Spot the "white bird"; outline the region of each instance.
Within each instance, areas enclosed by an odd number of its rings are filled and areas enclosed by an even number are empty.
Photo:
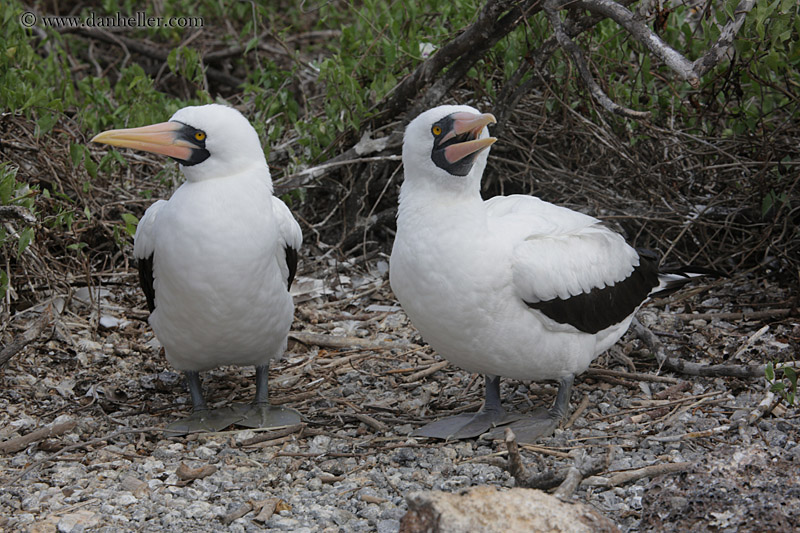
[[[654,254],[630,247],[621,236],[592,217],[524,195],[498,196],[485,201],[480,196],[480,183],[491,145],[497,140],[489,136],[487,126],[496,121],[492,114],[481,114],[470,106],[441,106],[420,114],[406,129],[402,153],[404,179],[400,194],[396,236],[390,262],[390,285],[403,308],[424,339],[442,356],[467,371],[485,374],[486,399],[480,412],[441,419],[417,430],[411,435],[441,438],[467,438],[477,436],[494,427],[510,423],[520,440],[529,442],[552,431],[566,412],[574,376],[584,371],[597,356],[615,343],[628,328],[637,309],[649,296],[673,291],[694,276],[712,273],[706,269],[676,269],[660,273]],[[500,377],[528,380],[561,380],[554,408],[524,419],[506,414],[500,402]]]
[[[169,433],[180,434],[198,430],[217,431],[233,423],[257,428],[297,423],[300,415],[294,410],[270,406],[268,399],[268,370],[270,360],[283,356],[295,308],[289,289],[295,274],[298,250],[302,242],[301,229],[285,204],[273,194],[271,177],[257,133],[245,117],[234,108],[213,104],[182,108],[167,122],[139,128],[105,131],[91,141],[167,155],[178,161],[186,180],[167,201],[161,199],[150,206],[138,224],[134,242],[134,254],[138,261],[141,284],[151,313],[148,319],[172,366],[185,373],[193,404],[193,415],[168,426]],[[225,365],[256,366],[256,394],[254,404],[209,411],[203,396],[199,373]]]

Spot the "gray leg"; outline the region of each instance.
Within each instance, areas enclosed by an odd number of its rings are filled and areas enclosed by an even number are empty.
[[[496,426],[508,421],[505,411],[501,404],[500,395],[500,377],[485,375],[485,399],[481,410],[476,413],[468,413],[437,420],[414,431],[409,435],[444,439],[463,439],[476,437]]]
[[[515,421],[503,427],[497,428],[487,434],[487,438],[492,439],[502,439],[506,427],[511,428],[516,435],[518,442],[525,443],[532,443],[542,437],[550,435],[557,427],[568,411],[570,396],[575,375],[568,375],[560,380],[556,399],[550,410],[537,409],[532,416]]]
[[[195,371],[186,371],[185,374],[186,380],[190,393],[193,406],[193,411],[207,410],[208,408],[203,395],[199,372]]]
[[[196,432],[217,432],[233,424],[241,417],[234,413],[230,413],[223,410],[210,410],[205,401],[198,371],[186,371],[185,375],[193,406],[193,411],[191,415],[167,425],[164,433],[170,436],[180,436]]]
[[[277,406],[271,406],[269,402],[268,375],[269,365],[256,366],[256,391],[253,403],[249,405],[235,404],[230,408],[240,416],[237,425],[253,428],[264,428],[286,426],[298,424],[301,420],[300,414],[296,410]]]

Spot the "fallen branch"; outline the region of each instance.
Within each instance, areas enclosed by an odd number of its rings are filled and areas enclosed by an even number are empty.
[[[681,381],[676,378],[645,373],[618,371],[595,368],[591,368],[586,371],[585,375],[590,377],[597,376],[606,376],[615,377],[623,379],[630,379],[640,381],[646,381],[675,384]]]
[[[204,478],[214,474],[217,470],[216,466],[207,464],[200,467],[194,468],[190,467],[184,463],[182,461],[177,468],[175,474],[180,480],[186,482]]]
[[[117,437],[126,434],[149,433],[162,433],[164,428],[150,427],[145,428],[126,428],[115,431],[105,436],[67,446],[56,452],[31,464],[20,473],[4,483],[0,484],[0,486],[6,488],[12,486],[26,475],[43,464],[51,461],[62,455],[75,450],[88,447]]]
[[[515,434],[511,428],[505,428],[504,439],[508,452],[506,468],[515,480],[517,487],[533,488],[541,490],[547,490],[564,485],[562,492],[565,498],[574,491],[574,487],[570,493],[570,488],[578,475],[580,480],[587,476],[593,475],[601,471],[601,460],[595,459],[579,458],[573,466],[556,471],[549,470],[540,474],[531,474],[525,466],[522,460]],[[569,479],[568,485],[563,484]],[[530,445],[524,448],[531,449]],[[577,473],[570,471],[576,469]]]
[[[0,443],[0,453],[14,453],[27,448],[30,444],[41,441],[45,439],[61,435],[73,429],[77,426],[77,421],[73,420],[51,424],[51,425],[35,430],[27,434]]]
[[[449,363],[447,361],[443,361],[432,365],[425,369],[419,371],[404,378],[405,383],[409,383],[414,382],[431,375],[447,367]]]
[[[777,405],[776,401],[776,396],[768,387],[765,394],[761,402],[745,417],[738,418],[729,424],[718,426],[704,431],[684,433],[680,435],[660,436],[648,436],[645,440],[651,440],[663,443],[678,442],[690,439],[708,437],[723,434],[737,429],[746,425],[752,425],[772,410]]]
[[[48,325],[52,325],[53,319],[52,310],[52,306],[48,305],[37,320],[26,331],[19,335],[6,345],[0,351],[0,368],[4,365],[15,355],[20,351],[28,344],[38,339],[41,334]]]
[[[11,205],[0,206],[0,220],[19,220],[28,224],[32,225],[36,224],[36,219],[29,209],[21,206]]]
[[[230,525],[234,521],[243,517],[253,510],[253,506],[251,502],[247,502],[242,504],[228,514],[220,516],[221,523],[226,526]]]
[[[681,462],[677,463],[671,463],[652,465],[638,469],[620,472],[609,477],[597,476],[592,476],[585,479],[581,482],[581,486],[611,488],[647,477],[650,478],[671,473],[684,472],[688,470],[692,467],[693,463],[689,462]]]
[[[664,352],[663,346],[655,335],[641,324],[638,320],[634,320],[632,325],[635,333],[648,346],[658,362],[660,367],[690,375],[708,377],[764,378],[765,370],[765,364],[747,365],[735,365],[731,364],[711,365],[687,362],[675,357],[669,357]]]
[[[302,430],[306,425],[302,423],[294,425],[282,429],[264,432],[257,435],[251,438],[241,441],[238,445],[242,447],[252,446],[263,442],[290,435]]]
[[[381,341],[375,341],[358,337],[344,336],[337,336],[307,332],[289,331],[289,337],[304,344],[330,348],[354,348],[368,350],[384,350],[397,348],[401,347],[400,343],[396,343]]]
[[[751,321],[766,319],[787,317],[798,312],[796,308],[793,309],[785,308],[747,312],[697,313],[676,313],[673,316],[682,320],[706,320],[708,321],[716,319],[720,320]]]

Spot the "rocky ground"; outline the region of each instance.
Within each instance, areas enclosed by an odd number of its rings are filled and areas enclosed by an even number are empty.
[[[56,295],[12,319],[12,335],[34,326],[48,303],[55,318],[42,321],[43,332],[0,369],[0,530],[37,532],[122,531],[281,531],[310,532],[399,531],[412,492],[435,490],[454,492],[481,485],[504,489],[529,483],[548,490],[558,486],[569,466],[590,465],[569,499],[587,504],[626,531],[792,531],[800,519],[800,435],[797,411],[771,393],[764,378],[702,377],[661,370],[644,344],[630,334],[576,381],[571,416],[552,437],[518,450],[527,476],[509,467],[506,443],[475,440],[445,443],[408,437],[413,429],[435,417],[479,407],[483,380],[445,364],[419,337],[389,291],[386,258],[374,257],[366,265],[338,263],[324,259],[305,262],[296,286],[297,318],[286,359],[272,365],[271,394],[274,402],[297,408],[305,419],[301,426],[269,431],[237,430],[167,439],[158,428],[187,412],[188,400],[180,375],[168,367],[145,320],[146,315],[132,272],[109,276],[103,288]],[[800,321],[790,310],[791,293],[775,284],[745,277],[722,281],[705,290],[680,294],[641,310],[640,320],[659,336],[669,354],[696,364],[741,366],[799,359]],[[252,399],[254,370],[222,368],[206,374],[204,383],[213,406]],[[553,399],[555,384],[503,381],[503,393],[509,405],[523,412]]]

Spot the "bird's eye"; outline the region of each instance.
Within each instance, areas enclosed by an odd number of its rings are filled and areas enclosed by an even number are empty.
[[[440,126],[436,125],[434,125],[431,130],[434,135],[437,136],[441,135],[442,131],[442,129]]]
[[[205,132],[201,131],[199,131],[194,134],[194,138],[198,141],[204,141],[206,137],[206,136]]]

